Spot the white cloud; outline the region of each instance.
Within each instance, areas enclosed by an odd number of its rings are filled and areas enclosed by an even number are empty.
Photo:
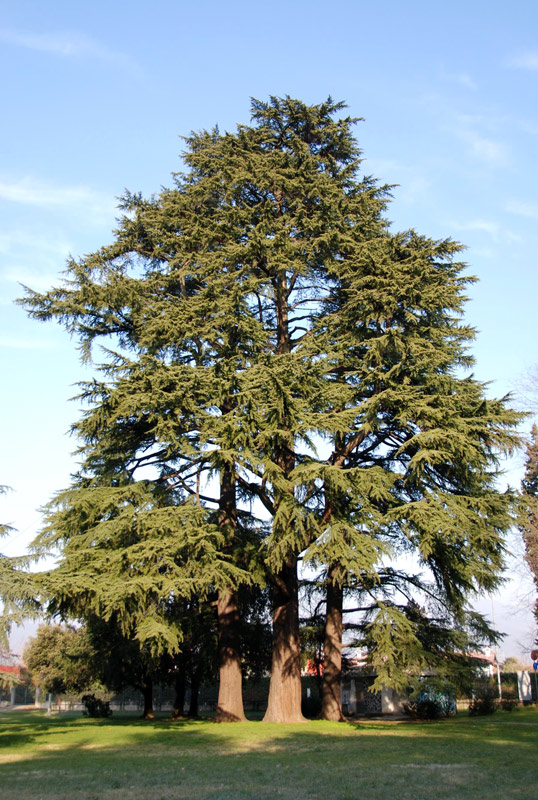
[[[513,57],[506,62],[508,66],[513,68],[538,71],[538,51],[528,51],[517,56]]]
[[[52,236],[45,236],[36,234],[35,231],[17,230],[9,230],[9,232],[0,232],[0,254],[13,254],[17,255],[22,252],[26,253],[29,250],[36,251],[42,256],[51,256],[56,258],[60,255],[65,258],[71,251],[71,247],[65,239]]]
[[[457,230],[464,231],[476,231],[488,233],[494,241],[498,241],[499,237],[499,227],[497,223],[490,221],[477,219],[475,220],[471,220],[464,222],[452,222],[451,227]]]
[[[27,177],[14,181],[0,180],[0,199],[25,205],[47,208],[83,209],[101,218],[110,218],[114,211],[116,204],[116,200],[108,195],[96,191],[84,186],[58,186],[31,178]]]
[[[54,346],[51,342],[42,338],[36,339],[26,339],[7,336],[0,336],[0,348],[21,349],[49,349]]]
[[[474,90],[478,90],[478,85],[467,73],[461,73],[455,76],[455,80],[463,86],[469,89]]]
[[[482,232],[489,235],[494,243],[498,243],[502,241],[512,242],[510,243],[521,241],[521,237],[511,231],[501,227],[497,222],[491,220],[477,219],[473,219],[463,222],[452,221],[450,225],[453,229],[464,232]],[[491,251],[487,251],[488,256],[491,255]],[[478,252],[475,247],[474,252]]]
[[[12,267],[4,271],[1,277],[7,282],[18,284],[18,296],[21,292],[20,285],[28,286],[35,290],[45,291],[58,284],[62,277],[59,273],[63,266],[62,261],[58,261],[59,269],[55,272],[41,272],[29,270],[23,266],[21,267]]]
[[[21,284],[29,286],[38,291],[44,291],[57,284],[61,278],[59,274],[65,267],[66,260],[73,248],[64,238],[27,231],[14,230],[7,232],[0,232],[0,282],[0,306],[10,306],[16,298],[22,294]]]
[[[538,220],[538,204],[515,200],[509,202],[506,207],[506,210],[510,213]]]
[[[509,151],[506,145],[501,142],[485,137],[473,130],[468,129],[464,130],[456,131],[458,137],[468,144],[472,154],[485,163],[492,166],[505,166],[509,160]]]
[[[8,29],[0,29],[0,41],[39,52],[43,52],[62,57],[91,58],[109,63],[113,63],[134,73],[140,73],[140,67],[126,54],[106,48],[99,43],[75,32],[38,33],[19,31]]]

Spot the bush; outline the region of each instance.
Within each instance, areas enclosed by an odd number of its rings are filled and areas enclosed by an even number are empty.
[[[405,713],[414,718],[419,719],[440,719],[456,712],[456,706],[453,691],[445,686],[437,685],[422,685],[420,692],[406,704],[404,706]]]
[[[94,718],[104,718],[109,717],[113,714],[109,703],[98,698],[93,694],[86,694],[81,699],[85,709],[82,715]]]
[[[511,712],[518,707],[518,701],[514,699],[508,698],[502,698],[501,705],[502,709],[506,711]]]
[[[441,702],[435,698],[427,697],[420,697],[415,700],[409,702],[404,705],[404,712],[415,719],[438,719],[447,715],[445,710]]]
[[[501,682],[503,699],[518,700],[519,698],[517,679],[517,674],[512,672],[503,672],[501,675]]]
[[[487,715],[495,713],[499,705],[497,694],[497,686],[490,681],[476,686],[474,691],[474,695],[469,704],[469,715]]]

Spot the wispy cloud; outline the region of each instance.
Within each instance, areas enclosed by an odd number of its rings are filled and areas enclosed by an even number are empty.
[[[74,248],[61,236],[49,235],[38,231],[32,236],[30,231],[14,231],[0,232],[0,307],[10,306],[22,293],[21,285],[28,286],[37,291],[45,291],[61,282],[67,258]]]
[[[470,232],[485,233],[491,238],[493,242],[498,243],[502,241],[514,242],[521,241],[521,238],[516,234],[500,225],[496,221],[481,219],[472,219],[464,222],[460,222],[452,220],[449,224],[451,228],[463,232]]]
[[[468,144],[473,155],[486,164],[493,166],[503,166],[507,164],[509,160],[509,150],[505,144],[496,140],[481,135],[474,130],[468,129],[457,132],[458,137]]]
[[[454,80],[462,86],[468,89],[475,91],[478,89],[478,84],[466,73],[460,73],[453,76],[453,80]]]
[[[43,208],[64,208],[69,209],[80,208],[102,217],[110,217],[116,205],[116,200],[108,195],[83,186],[59,186],[27,177],[18,180],[12,181],[0,180],[0,199],[26,205],[35,206]]]
[[[506,66],[513,68],[535,71],[538,71],[538,51],[528,51],[506,60]]]
[[[56,257],[60,254],[66,257],[71,250],[71,246],[65,238],[52,235],[46,235],[38,234],[34,231],[10,229],[9,232],[0,231],[0,254],[18,254],[22,252],[37,251],[42,255]]]
[[[508,212],[516,215],[538,220],[538,204],[524,201],[512,200],[507,203],[506,209]]]
[[[0,29],[0,40],[13,45],[66,58],[89,58],[116,65],[133,73],[141,73],[141,68],[131,57],[119,51],[109,49],[92,39],[75,32],[58,32],[38,33],[3,28],[5,29]]]
[[[489,234],[494,241],[498,241],[499,237],[499,225],[492,221],[477,219],[464,222],[451,222],[451,227],[460,231],[467,231],[474,232],[472,231],[484,232]]]
[[[0,348],[21,349],[50,349],[55,346],[53,343],[42,338],[30,339],[19,338],[7,336],[0,336]]]
[[[2,273],[1,278],[5,281],[12,284],[16,284],[18,288],[15,296],[21,295],[21,285],[28,286],[37,291],[48,291],[53,285],[57,285],[61,282],[62,276],[59,272],[63,269],[63,261],[58,260],[56,272],[51,268],[48,272],[33,270],[29,269],[23,265],[19,267],[13,266],[7,269]]]

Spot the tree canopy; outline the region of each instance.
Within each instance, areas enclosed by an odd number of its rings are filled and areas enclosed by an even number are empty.
[[[324,716],[340,719],[339,688],[344,605],[349,597],[360,607],[362,633],[380,681],[399,687],[426,667],[442,667],[482,625],[466,612],[469,593],[495,588],[503,562],[503,535],[512,522],[511,496],[497,490],[498,458],[517,445],[517,416],[503,399],[486,399],[485,387],[470,374],[473,331],[462,319],[468,275],[458,258],[462,247],[450,239],[435,241],[413,231],[393,233],[385,216],[391,189],[362,174],[361,153],[352,131],[357,120],[340,116],[345,105],[331,101],[309,106],[289,97],[252,102],[252,125],[240,125],[235,132],[203,131],[185,137],[184,172],[173,175],[173,186],[148,199],[126,192],[113,243],[68,264],[64,284],[43,294],[28,290],[23,303],[34,319],[59,321],[78,340],[83,359],[92,359],[96,343],[103,342],[97,377],[80,388],[89,409],[72,428],[79,439],[80,471],[50,506],[36,549],[60,548],[60,565],[42,577],[42,591],[52,609],[77,616],[92,613],[111,618],[155,653],[181,651],[180,600],[195,598],[216,608],[219,628],[220,686],[218,719],[242,719],[238,589],[247,585],[269,586],[272,600],[273,654],[267,720],[301,720],[298,564],[303,563],[326,596]]]
[[[60,694],[68,692],[79,692],[89,687],[94,679],[92,668],[92,647],[82,629],[77,630],[72,627],[44,624],[39,627],[35,636],[28,640],[23,653],[23,661],[31,672],[33,683],[51,693]]]

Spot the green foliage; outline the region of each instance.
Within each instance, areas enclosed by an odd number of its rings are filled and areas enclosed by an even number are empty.
[[[416,719],[432,720],[447,717],[450,712],[450,707],[444,698],[433,695],[433,696],[426,693],[409,702],[404,705],[404,709],[406,714]]]
[[[107,718],[111,716],[113,712],[110,708],[109,702],[101,700],[93,694],[85,694],[82,698],[82,702],[85,707],[82,715],[93,718]]]
[[[513,698],[503,697],[500,703],[501,708],[505,711],[511,712],[518,709],[518,700]]]
[[[33,682],[47,691],[56,694],[63,694],[67,692],[79,692],[91,686],[95,676],[92,667],[93,649],[83,630],[55,625],[40,625],[36,635],[27,642],[23,655],[23,659],[31,674]]]
[[[522,533],[525,546],[527,563],[533,575],[538,592],[538,428],[534,425],[531,432],[531,436],[526,449],[526,455],[525,474],[522,483],[522,494],[520,516],[520,529]],[[535,614],[538,624],[538,599],[535,605]]]
[[[13,620],[12,615],[6,612],[6,602],[3,598],[3,592],[2,590],[7,582],[5,578],[6,570],[6,560],[0,552],[0,600],[2,603],[2,611],[0,615],[0,648],[8,648],[8,637],[11,624]],[[0,523],[0,536],[6,536],[14,528],[4,523]],[[4,494],[9,491],[9,487],[0,484],[0,495]],[[4,683],[8,678],[3,678]]]
[[[506,658],[501,668],[503,673],[515,673],[523,669],[523,666],[517,657],[513,656]],[[505,679],[503,676],[503,682]]]
[[[123,213],[111,244],[68,264],[65,284],[42,294],[29,290],[23,302],[32,318],[59,321],[78,341],[83,358],[90,360],[98,342],[103,345],[99,377],[80,386],[88,410],[72,428],[80,442],[81,468],[72,485],[47,508],[45,526],[35,544],[37,554],[59,549],[59,567],[39,576],[37,592],[51,613],[84,618],[92,614],[115,625],[154,659],[181,652],[189,627],[181,603],[210,601],[217,590],[275,583],[284,566],[294,568],[299,558],[319,572],[321,586],[330,570],[333,580],[366,601],[362,628],[379,681],[400,688],[428,668],[456,670],[458,645],[472,641],[477,622],[465,610],[470,593],[496,588],[503,565],[504,534],[513,522],[513,496],[497,491],[498,458],[516,448],[519,417],[504,400],[486,399],[485,386],[470,376],[472,329],[461,321],[468,278],[459,259],[462,246],[450,239],[432,240],[412,230],[392,234],[385,216],[391,189],[361,175],[361,154],[353,133],[354,118],[337,118],[345,105],[331,101],[309,106],[290,97],[252,102],[252,123],[229,133],[202,131],[185,138],[185,173],[174,175],[174,185],[149,199],[127,192],[120,203]],[[401,556],[410,554],[419,563],[416,570],[398,567]]]
[[[21,684],[22,682],[20,678],[17,674],[3,670],[4,669],[0,668],[0,690],[4,689],[11,689],[16,686]]]
[[[499,707],[498,690],[494,679],[485,679],[475,685],[472,698],[469,705],[469,713],[471,716],[478,715],[490,715],[495,713]]]
[[[505,670],[504,665],[501,674],[502,699],[508,701],[513,701],[516,705],[519,701],[518,676],[517,671],[509,672]],[[521,668],[521,665],[518,665],[518,672]]]
[[[4,536],[14,529],[11,526],[4,523],[0,523],[0,536]],[[0,485],[0,495],[4,494],[11,489],[9,487],[4,485]]]

